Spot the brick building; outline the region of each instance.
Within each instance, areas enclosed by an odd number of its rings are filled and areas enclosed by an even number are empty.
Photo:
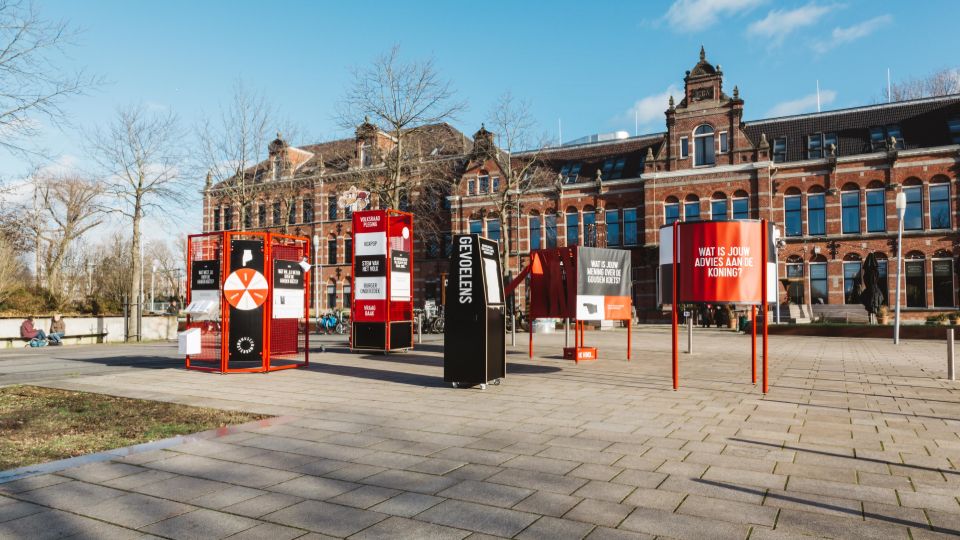
[[[899,191],[906,193],[908,206],[904,222],[904,283],[901,301],[908,318],[956,310],[960,207],[957,182],[960,177],[960,95],[948,96],[746,122],[743,117],[745,102],[735,85],[728,95],[720,66],[709,63],[702,49],[699,60],[684,76],[684,94],[665,105],[665,132],[542,149],[511,155],[511,163],[535,162],[554,180],[516,195],[502,217],[490,197],[504,188],[503,173],[491,157],[493,136],[482,127],[471,140],[445,124],[443,154],[425,157],[451,161],[448,203],[439,211],[449,224],[449,233],[475,231],[500,239],[510,229],[508,268],[514,272],[523,267],[530,249],[579,244],[598,244],[632,250],[635,301],[641,315],[656,313],[657,234],[659,227],[675,220],[765,218],[775,222],[784,234],[778,245],[781,302],[815,307],[855,304],[856,276],[869,252],[879,258],[887,298],[895,291],[897,217],[894,200]],[[355,139],[285,151],[311,153],[289,176],[304,179],[300,204],[327,210],[306,215],[293,227],[334,239],[322,247],[323,259],[340,261],[324,272],[325,281],[340,296],[348,285],[349,266],[328,254],[344,253],[350,223],[330,217],[335,208],[323,207],[331,196],[322,180],[337,175],[377,174],[378,166],[365,157],[365,147],[389,149],[389,136],[360,126]],[[438,297],[448,235],[421,243],[417,277],[418,298]],[[205,189],[205,231],[226,226],[215,185]],[[317,154],[334,155],[336,146],[342,155],[324,167]],[[253,224],[273,228],[273,221]]]

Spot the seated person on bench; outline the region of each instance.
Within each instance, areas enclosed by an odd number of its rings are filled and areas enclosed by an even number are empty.
[[[59,339],[55,340],[48,338],[42,329],[35,328],[33,316],[29,316],[22,324],[20,330],[21,338],[31,341],[36,340],[44,342],[50,341],[53,344],[60,344]]]
[[[65,335],[65,322],[63,319],[61,314],[55,314],[52,319],[50,329],[49,338],[59,343]]]

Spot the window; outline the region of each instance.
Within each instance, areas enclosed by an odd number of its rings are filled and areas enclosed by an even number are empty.
[[[500,220],[496,218],[492,218],[487,221],[487,237],[492,240],[499,243],[501,239],[501,227]]]
[[[495,192],[499,192],[500,188],[500,177],[495,175],[492,179],[492,192],[497,193]]]
[[[575,246],[579,244],[579,214],[576,210],[568,209],[566,216],[566,246],[569,247]]]
[[[859,190],[853,190],[851,191],[845,191],[841,193],[841,212],[842,232],[845,234],[856,234],[861,232],[860,221],[860,194]]]
[[[837,137],[835,133],[816,133],[808,136],[807,154],[808,159],[819,159],[830,155],[829,149],[832,144],[836,149],[837,141]]]
[[[951,140],[953,144],[960,144],[960,116],[949,119],[948,122],[948,129],[950,133]]]
[[[701,125],[694,131],[694,154],[696,166],[703,166],[715,164],[715,152],[714,129],[708,125]]]
[[[469,220],[469,232],[472,234],[478,234],[483,235],[483,223],[479,220]]]
[[[665,224],[670,225],[679,220],[679,202],[674,199],[668,199],[668,201],[664,203],[664,208]]]
[[[470,195],[475,195],[476,193],[476,180],[472,179],[468,179],[468,187],[467,194]]]
[[[725,132],[720,132],[719,137],[719,153],[727,153],[729,149],[728,146],[728,133],[724,131]]]
[[[215,208],[213,211],[213,218],[212,231],[216,231],[220,230],[220,218],[221,212],[219,208]]]
[[[336,308],[336,286],[332,284],[327,286],[327,305],[328,309],[332,309]]]
[[[823,142],[824,156],[826,157],[831,155],[830,151],[832,145],[835,155],[839,155],[839,148],[838,139],[836,133],[825,133]]]
[[[870,135],[871,149],[875,151],[887,149],[887,144],[891,136],[896,140],[895,148],[899,149],[905,149],[905,144],[899,124],[889,124],[885,126],[874,126],[869,129]]]
[[[453,244],[452,235],[449,233],[443,233],[442,238],[443,254],[446,258],[452,256],[453,252]]]
[[[625,158],[622,157],[618,158],[609,158],[604,161],[602,167],[602,177],[606,180],[613,180],[621,178],[625,164]]]
[[[612,247],[621,245],[621,232],[619,211],[614,209],[612,210],[606,210],[607,245]]]
[[[360,163],[361,167],[368,167],[372,165],[372,158],[371,145],[368,143],[363,143],[360,147]]]
[[[811,302],[817,304],[825,304],[829,303],[827,272],[827,263],[809,263],[810,277]]]
[[[786,263],[786,275],[788,282],[787,288],[788,302],[799,305],[805,304],[804,292],[804,284],[803,280],[804,274],[803,270],[804,266],[802,262]]]
[[[787,139],[784,137],[774,138],[773,151],[773,161],[776,163],[785,162],[786,160],[787,147],[786,146]]]
[[[228,207],[224,208],[223,215],[224,213],[224,230],[233,230],[232,215],[232,208],[228,206]]]
[[[343,287],[343,304],[342,304],[345,309],[349,309],[352,307],[351,302],[351,290],[352,290],[351,286],[348,281]]]
[[[253,219],[253,213],[252,208],[248,205],[243,206],[243,217],[244,229],[249,229],[252,227]]]
[[[478,178],[479,193],[484,194],[489,192],[490,177],[487,175],[479,175]]]
[[[297,212],[296,211],[296,200],[291,200],[288,204],[288,224],[292,224],[296,223]]]
[[[802,236],[802,195],[791,195],[784,197],[785,219],[785,236]]]
[[[826,218],[825,217],[825,195],[822,193],[811,193],[807,195],[808,215],[808,234],[813,236],[826,234],[825,227]]]
[[[728,220],[728,203],[725,198],[721,199],[716,196],[711,202],[711,219],[716,220]]]
[[[348,231],[348,236],[345,237],[344,242],[344,250],[345,262],[352,262],[353,251],[352,246],[352,238]]]
[[[563,183],[576,183],[582,164],[578,162],[567,162],[561,169],[560,173]]]
[[[922,196],[923,186],[911,186],[902,188],[905,194],[907,206],[904,214],[903,223],[904,230],[923,230]]]
[[[546,242],[546,247],[549,249],[557,247],[557,218],[556,214],[549,214],[545,216]]]
[[[312,223],[314,220],[313,203],[313,199],[305,199],[302,201],[303,223]]]
[[[933,269],[933,303],[934,307],[952,307],[956,305],[955,301],[953,277],[953,259],[935,259],[932,261]]]
[[[337,246],[337,242],[336,238],[329,238],[328,241],[328,264],[337,264],[338,260]]]
[[[272,223],[275,227],[282,224],[282,210],[280,201],[275,201],[273,204]]]
[[[700,221],[700,203],[698,199],[696,200],[687,200],[684,204],[684,221]]]
[[[925,275],[924,260],[911,260],[904,263],[906,302],[907,307],[926,307]]]
[[[637,211],[634,207],[633,209],[623,209],[623,245],[638,245],[638,230]]]
[[[871,189],[866,191],[867,217],[867,232],[886,232],[885,198],[885,191],[882,189]]]
[[[258,207],[258,226],[263,227],[267,226],[267,212],[265,203],[260,203]]]
[[[843,262],[844,288],[844,304],[858,304],[860,300],[860,296],[858,292],[859,275],[861,268],[861,262]]]
[[[733,220],[750,219],[749,200],[746,195],[736,195],[736,193],[732,201],[733,215]]]
[[[583,226],[583,245],[590,247],[596,247],[597,243],[596,217],[596,213],[587,209],[585,209],[582,216]]]
[[[333,196],[328,197],[328,219],[332,221],[338,219],[338,214],[337,197]]]
[[[930,184],[929,189],[930,225],[931,229],[948,229],[951,227],[950,210],[950,185],[945,183],[943,184]]]
[[[688,137],[680,137],[680,158],[683,159],[687,158],[689,155],[689,141]]]
[[[542,224],[540,216],[530,216],[529,221],[529,250],[536,250],[541,249],[541,233]]]

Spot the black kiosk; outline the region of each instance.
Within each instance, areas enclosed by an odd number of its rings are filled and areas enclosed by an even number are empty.
[[[497,385],[505,375],[505,316],[504,293],[499,255],[498,243],[475,234],[455,235],[445,302],[444,365],[444,381],[451,383],[454,387],[479,385],[484,390],[488,382]]]

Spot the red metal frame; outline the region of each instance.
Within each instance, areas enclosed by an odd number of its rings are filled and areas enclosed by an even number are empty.
[[[310,272],[304,272],[304,303],[303,326],[304,338],[303,361],[280,365],[272,364],[271,341],[274,261],[272,257],[274,240],[291,240],[302,244],[303,256],[311,261],[311,244],[307,237],[257,231],[221,231],[218,232],[188,235],[187,252],[187,302],[192,301],[192,268],[193,264],[192,248],[195,239],[217,237],[221,240],[216,250],[220,261],[219,291],[220,319],[218,323],[220,330],[220,352],[219,367],[195,365],[188,354],[185,358],[185,368],[193,370],[224,373],[251,373],[276,371],[309,366],[309,326]],[[233,269],[229,267],[230,242],[233,237],[262,238],[264,246],[264,275],[268,284],[268,296],[264,303],[264,311],[262,329],[262,362],[259,367],[239,368],[230,368],[228,364],[229,352],[229,308],[222,291],[223,282]],[[187,327],[191,325],[191,316],[187,314]],[[298,319],[298,333],[300,321]]]

